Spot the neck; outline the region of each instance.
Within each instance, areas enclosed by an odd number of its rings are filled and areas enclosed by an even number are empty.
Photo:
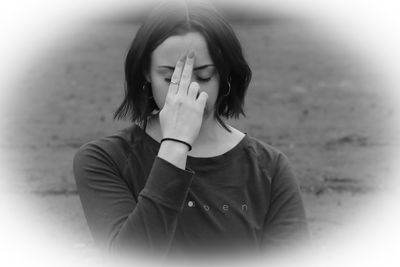
[[[218,122],[213,116],[209,116],[203,120],[202,125],[200,129],[199,134],[193,145],[195,146],[198,144],[214,143],[224,137],[227,132]]]

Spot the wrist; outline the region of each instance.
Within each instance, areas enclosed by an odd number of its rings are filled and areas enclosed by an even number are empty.
[[[170,140],[165,140],[161,142],[160,149],[163,148],[165,148],[172,153],[172,152],[183,153],[187,153],[189,150],[189,146],[183,143],[178,142]]]
[[[182,169],[185,169],[186,165],[187,154],[189,149],[189,147],[185,144],[169,140],[166,140],[161,143],[158,155],[161,158]]]
[[[168,138],[164,138],[161,140],[161,144],[162,143],[166,141],[175,142],[186,145],[188,147],[188,151],[191,151],[192,149],[192,147],[189,143],[182,140],[173,138],[170,138],[166,137]]]

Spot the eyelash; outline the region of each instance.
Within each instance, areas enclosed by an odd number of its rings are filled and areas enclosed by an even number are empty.
[[[197,81],[201,83],[203,83],[207,82],[211,80],[211,76],[210,78],[203,78],[197,77]],[[165,82],[170,83],[171,79],[169,78],[165,78],[165,80],[164,78]]]

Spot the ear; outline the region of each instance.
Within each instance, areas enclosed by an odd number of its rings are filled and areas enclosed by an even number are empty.
[[[148,71],[144,71],[143,74],[143,75],[148,83],[151,83],[151,77],[149,72]]]

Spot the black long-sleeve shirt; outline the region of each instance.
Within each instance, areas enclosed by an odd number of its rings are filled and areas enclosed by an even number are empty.
[[[111,136],[87,143],[80,148],[74,158],[74,172],[78,190],[89,227],[96,243],[102,247],[114,251],[126,251],[138,247],[169,253],[191,251],[211,251],[243,249],[259,250],[268,247],[273,248],[295,244],[309,236],[304,209],[298,186],[285,155],[274,148],[246,134],[244,138],[232,149],[222,155],[206,158],[187,157],[187,170],[181,169],[158,157],[159,143],[144,132],[139,126],[134,125]]]

